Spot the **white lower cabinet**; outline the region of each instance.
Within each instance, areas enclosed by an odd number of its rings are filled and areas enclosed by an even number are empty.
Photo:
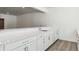
[[[49,37],[46,33],[45,38],[45,47],[43,48],[47,49],[49,45]]]
[[[44,29],[44,28],[41,29],[41,28],[38,28],[38,29],[30,33],[30,34],[27,31],[24,31],[22,30],[21,33],[20,32],[18,32],[14,35],[14,34],[12,34],[12,37],[9,38],[9,37],[8,38],[7,37],[5,38],[6,39],[6,41],[3,40],[4,38],[3,38],[1,42],[2,44],[0,44],[0,52],[2,49],[3,51],[43,51],[46,50],[50,45],[53,44],[57,39],[56,39],[57,36],[56,36],[57,34],[55,32],[53,32],[48,29],[46,29],[46,28]],[[17,35],[17,33],[20,33]],[[26,34],[26,32],[28,33]],[[15,36],[13,37],[13,36]],[[48,27],[47,27],[48,28]],[[2,36],[1,36],[2,37]],[[3,36],[4,37],[4,36]],[[7,41],[8,40],[8,41]],[[10,40],[10,41],[9,40]]]
[[[10,51],[44,51],[45,50],[52,44],[57,40],[55,36],[56,35],[50,32],[42,32],[38,34],[38,35],[30,37],[31,38],[26,38],[20,41],[14,42],[15,43],[4,44],[4,46],[0,45],[0,50],[1,52],[1,50]],[[4,47],[4,49],[1,48],[2,47]]]
[[[48,45],[49,47],[52,43],[52,39],[49,33],[48,38]]]
[[[39,51],[43,51],[44,49],[44,40],[43,36],[39,35],[37,38],[37,50]]]
[[[52,38],[50,34],[51,33],[46,33],[44,37],[45,39],[45,44],[44,42],[45,47],[43,48],[47,49],[52,43]]]
[[[51,36],[52,38],[52,43],[54,43],[57,39],[57,37],[56,32],[53,32]]]
[[[44,51],[45,50],[52,44],[57,40],[55,39],[53,39],[53,34],[49,32],[44,32],[46,33],[40,33],[42,34],[38,36],[37,41],[37,47],[38,49],[36,50],[40,51]]]

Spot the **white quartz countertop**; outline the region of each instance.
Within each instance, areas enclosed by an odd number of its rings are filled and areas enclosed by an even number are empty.
[[[4,43],[14,42],[18,40],[22,40],[28,38],[29,38],[38,34],[40,33],[38,33],[39,31],[39,27],[36,27],[32,28],[22,28],[12,29],[8,29],[0,30],[0,44],[6,44]],[[47,28],[50,28],[48,27],[42,27],[41,28],[45,30],[46,28],[47,31]],[[44,28],[45,28],[45,29],[44,29]]]
[[[38,30],[38,28],[20,28],[18,29],[10,29],[0,30],[0,43],[5,43],[14,41],[19,40],[21,40],[32,36],[36,34],[37,34]]]

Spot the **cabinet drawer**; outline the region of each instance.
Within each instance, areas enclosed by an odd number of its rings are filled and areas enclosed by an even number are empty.
[[[26,45],[21,45],[23,46],[19,46],[13,49],[10,49],[10,51],[26,51],[27,49],[26,50]]]
[[[19,47],[25,45],[27,42],[27,45],[29,41],[20,41],[22,42],[18,42],[10,44],[6,44],[5,46],[5,50],[11,50],[17,47]]]
[[[18,49],[20,49],[20,47],[22,47],[22,46],[27,46],[32,44],[32,45],[35,44],[36,40],[35,39],[36,39],[36,37],[33,37],[33,38],[29,38],[29,40],[26,39],[18,42],[15,42],[16,43],[6,44],[4,49],[5,49],[5,51],[11,51],[11,50],[14,50],[15,48],[17,51]],[[32,44],[32,43],[34,43]],[[17,48],[17,49],[16,49]]]
[[[32,43],[31,41],[29,44],[26,44],[22,45],[10,50],[11,51],[35,51],[36,50],[33,44]]]

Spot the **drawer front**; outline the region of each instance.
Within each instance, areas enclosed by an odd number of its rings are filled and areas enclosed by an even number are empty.
[[[31,44],[31,41],[32,43],[35,39],[36,37],[32,38],[29,38],[29,40],[26,39],[21,41],[9,44],[6,44],[5,47],[5,51],[9,51],[15,49],[15,48],[19,49],[19,47],[26,46],[30,44]],[[34,43],[35,43],[36,42],[34,42]]]
[[[20,41],[22,42],[18,42],[10,44],[6,44],[5,47],[6,52],[7,50],[11,50],[18,47],[25,45],[28,41]]]
[[[22,45],[15,47],[17,48],[11,49],[9,50],[11,51],[36,51],[36,46],[35,41],[33,44],[33,41],[31,41],[27,44]]]
[[[23,46],[20,46],[10,50],[11,51],[27,51],[29,49],[25,47],[27,46],[25,45],[21,45]]]

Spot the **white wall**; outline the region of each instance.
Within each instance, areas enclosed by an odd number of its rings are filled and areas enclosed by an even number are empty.
[[[77,41],[75,40],[75,36],[74,32],[79,29],[79,8],[66,8],[68,7],[64,8],[63,7],[59,8],[60,7],[56,8],[55,7],[53,8],[48,8],[48,12],[46,13],[35,13],[22,15],[17,17],[18,26],[20,27],[21,24],[22,27],[33,26],[42,25],[49,24],[47,25],[52,26],[53,30],[57,32],[58,38],[70,41]]]
[[[12,15],[0,14],[0,17],[4,18],[4,27],[5,29],[16,28],[16,16]]]
[[[78,27],[79,23],[79,8],[54,8],[56,13],[55,14],[54,18],[55,16],[54,20],[56,25],[57,24],[58,25],[58,29],[59,33],[57,34],[59,34],[59,38],[62,39],[72,41],[76,41],[75,38],[76,40],[75,33],[75,32],[78,28],[79,30],[79,25]]]

